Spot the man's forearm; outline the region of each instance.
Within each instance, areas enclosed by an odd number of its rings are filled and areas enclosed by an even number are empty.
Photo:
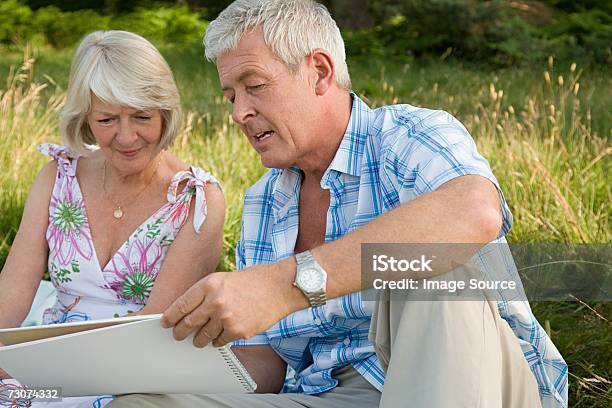
[[[361,259],[360,255],[362,243],[478,243],[485,244],[495,239],[499,232],[502,222],[498,192],[491,182],[481,176],[465,176],[450,181],[439,189],[402,205],[372,221],[361,228],[337,240],[320,246],[312,250],[314,256],[327,272],[327,298],[333,298],[361,290]],[[297,288],[292,286],[296,268],[295,259],[292,257],[277,263],[274,272],[282,288],[286,288],[284,299],[290,313],[310,306],[305,297]]]

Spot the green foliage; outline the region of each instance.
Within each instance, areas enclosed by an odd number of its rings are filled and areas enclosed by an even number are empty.
[[[378,55],[382,49],[387,56],[402,57],[409,55],[435,54],[447,56],[451,54],[471,61],[487,61],[495,64],[510,65],[520,62],[541,61],[550,54],[567,59],[591,60],[597,63],[612,63],[612,16],[610,8],[611,2],[587,3],[579,7],[579,2],[558,0],[545,2],[492,0],[487,2],[472,0],[381,0],[371,3],[371,10],[377,25],[373,28],[350,35],[347,45],[350,55]],[[550,6],[563,7],[556,9]]]
[[[504,46],[505,41],[514,37],[515,31],[524,27],[516,27],[506,4],[500,0],[482,2],[471,0],[433,0],[429,1],[415,0],[391,1],[383,0],[373,4],[372,10],[379,24],[370,34],[380,39],[382,49],[389,50],[398,56],[413,54],[417,56],[432,53],[439,55],[452,53],[473,60],[487,59],[495,57],[507,48],[513,50],[518,47]],[[369,44],[357,45],[357,48],[365,48]],[[514,51],[515,56],[522,55]],[[365,32],[362,37],[366,38]]]
[[[594,9],[590,10],[572,13],[559,20],[558,23],[544,30],[544,34],[554,45],[552,48],[559,57],[572,58],[587,58],[604,63],[612,63],[612,14],[602,10]]]
[[[109,28],[110,17],[106,16],[102,16],[91,10],[81,10],[70,12],[63,12],[54,6],[49,6],[40,9],[35,12],[33,20],[33,26],[43,34],[47,42],[51,45],[58,48],[76,43],[89,32],[96,30],[104,30]]]
[[[556,8],[561,9],[568,12],[572,12],[595,9],[598,9],[612,11],[612,2],[609,0],[543,0],[543,2],[547,4]]]
[[[369,10],[362,11],[372,17],[373,27],[343,32],[349,56],[366,59],[405,60],[423,55],[452,56],[471,61],[484,61],[498,65],[510,66],[522,62],[542,62],[549,54],[565,59],[612,63],[612,2],[565,0],[516,1],[498,0],[483,1],[473,0],[369,0]],[[171,1],[156,1],[152,3],[139,0],[120,2],[113,0],[90,2],[45,1],[29,1],[35,12],[19,0],[5,0],[0,3],[0,44],[48,43],[58,49],[73,46],[86,34],[94,30],[121,29],[138,33],[158,44],[178,45],[199,43],[207,25],[207,19],[213,19],[230,1],[193,0],[177,4],[188,4],[178,7]],[[40,8],[44,3],[53,5]]]
[[[152,41],[170,44],[191,44],[200,42],[207,25],[199,13],[193,12],[186,7],[165,7],[149,8],[137,7],[132,12],[114,15],[104,15],[89,9],[70,11],[63,11],[55,6],[42,7],[34,11],[15,0],[0,1],[0,44],[12,44],[21,45],[27,42],[46,43],[56,48],[70,47],[79,42],[82,37],[95,30],[121,29],[137,33]]]
[[[33,33],[33,28],[30,22],[32,15],[32,10],[28,7],[22,4],[17,0],[5,0],[0,2],[0,44],[8,44],[19,43],[32,37]]]
[[[140,34],[150,40],[155,40],[164,42],[168,44],[190,44],[200,42],[207,25],[205,21],[201,20],[199,14],[192,12],[186,7],[171,8],[169,7],[163,7],[155,9],[138,8],[132,13],[120,15],[112,19],[109,28],[127,30]]]

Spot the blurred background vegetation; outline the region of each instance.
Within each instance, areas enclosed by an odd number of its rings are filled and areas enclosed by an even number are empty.
[[[541,60],[549,55],[585,62],[612,63],[612,0],[491,0],[487,1],[467,0],[324,0],[325,4],[337,20],[345,36],[348,53],[353,56],[404,59],[420,55],[452,56],[472,61],[485,61],[492,64],[505,65]],[[22,45],[28,42],[51,45],[60,48],[73,46],[85,34],[93,30],[120,28],[140,33],[150,39],[172,44],[200,41],[200,34],[208,22],[231,1],[197,0],[163,1],[125,0],[55,0],[1,0],[0,5],[0,45]]]
[[[373,107],[397,102],[448,110],[465,124],[500,182],[515,219],[509,238],[510,242],[612,243],[612,143],[612,70],[612,0],[477,1],[473,0],[323,0],[336,19],[344,35],[354,91]],[[235,269],[233,251],[239,232],[244,190],[265,172],[257,156],[230,117],[231,107],[221,96],[215,66],[204,61],[201,39],[207,25],[230,1],[198,0],[181,1],[103,0],[84,1],[0,0],[0,169],[0,268],[4,263],[18,227],[30,184],[47,159],[36,152],[35,145],[45,142],[61,143],[57,127],[57,114],[64,101],[70,62],[76,45],[85,34],[98,29],[123,29],[141,34],[156,44],[173,69],[185,109],[186,126],[171,150],[184,160],[212,172],[223,183],[227,207],[221,271]],[[612,407],[612,302],[594,302],[576,298],[573,302],[532,302],[533,310],[570,366],[570,407]]]

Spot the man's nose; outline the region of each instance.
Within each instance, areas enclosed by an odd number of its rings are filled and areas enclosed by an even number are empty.
[[[237,94],[234,99],[232,117],[235,122],[240,125],[244,125],[251,118],[255,116],[255,110],[253,106],[249,101],[247,97],[240,97],[239,98]]]

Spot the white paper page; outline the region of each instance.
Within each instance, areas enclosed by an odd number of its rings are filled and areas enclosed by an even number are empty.
[[[128,316],[116,318],[84,321],[56,324],[50,325],[0,329],[0,343],[7,345],[17,344],[40,339],[55,337],[67,334],[74,333],[131,322],[152,319],[159,319],[161,314],[147,315]]]
[[[33,386],[61,387],[64,396],[136,393],[190,393],[194,394],[215,393],[231,393],[251,391],[247,383],[253,379],[242,380],[236,372],[242,370],[230,364],[224,356],[229,350],[216,348],[210,345],[202,349],[195,348],[192,343],[193,335],[181,342],[174,340],[171,329],[163,329],[158,318],[133,322],[14,345],[0,348],[0,366],[24,385]]]

